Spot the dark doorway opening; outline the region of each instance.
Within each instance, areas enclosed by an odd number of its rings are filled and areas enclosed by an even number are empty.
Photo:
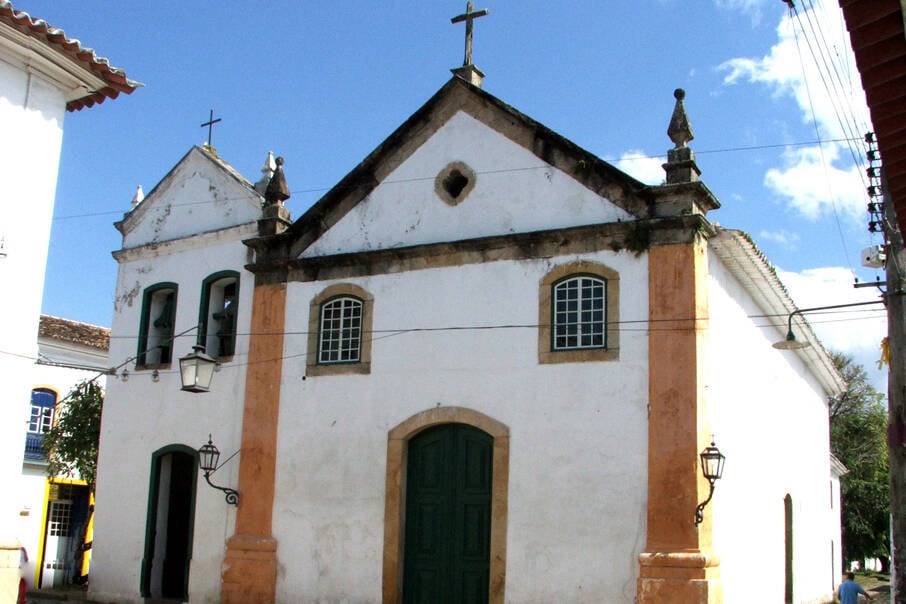
[[[193,540],[195,496],[197,473],[196,450],[180,445],[174,445],[157,451],[152,458],[151,478],[146,526],[145,552],[142,564],[141,591],[143,597],[175,599],[186,599],[188,595],[188,582]]]

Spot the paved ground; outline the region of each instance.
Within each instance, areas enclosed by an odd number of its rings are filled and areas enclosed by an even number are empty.
[[[857,574],[856,581],[860,583],[873,597],[873,602],[880,604],[890,604],[890,592],[889,575],[877,573],[870,573],[868,574]]]
[[[85,591],[73,589],[74,590],[32,590],[27,593],[26,604],[59,604],[62,602],[87,602]]]
[[[43,590],[39,591],[29,591],[26,604],[61,604],[61,602],[80,602],[84,604],[101,604],[88,599],[85,592],[80,590]],[[873,597],[872,601],[878,604],[890,604],[890,587],[884,578],[872,578],[858,577],[857,579]],[[152,600],[146,600],[146,604],[153,604]]]

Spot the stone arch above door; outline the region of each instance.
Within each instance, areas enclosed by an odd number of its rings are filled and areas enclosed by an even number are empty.
[[[436,407],[415,414],[389,431],[388,436],[385,502],[383,577],[383,599],[385,603],[400,602],[402,594],[404,510],[404,482],[406,463],[406,453],[408,440],[420,432],[433,426],[454,423],[469,425],[479,429],[493,438],[489,602],[503,604],[506,573],[506,547],[509,461],[509,428],[504,424],[475,410],[459,407]]]

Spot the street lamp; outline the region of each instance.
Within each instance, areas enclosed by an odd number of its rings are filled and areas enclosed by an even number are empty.
[[[215,359],[206,354],[204,346],[199,345],[195,345],[192,352],[185,356],[179,359],[180,371],[183,391],[194,392],[209,392],[211,382],[216,363]]]
[[[703,510],[712,499],[714,491],[715,482],[722,477],[725,459],[725,457],[715,445],[716,444],[712,441],[710,446],[706,447],[700,454],[700,458],[703,476],[709,481],[710,490],[707,499],[696,507],[695,516],[695,525],[698,526],[703,520]]]
[[[212,487],[225,492],[225,499],[228,504],[238,506],[239,498],[239,492],[233,489],[216,485],[211,482],[209,476],[218,469],[218,465],[220,454],[219,449],[213,444],[211,435],[209,435],[209,442],[198,449],[199,465],[204,474],[205,481]]]
[[[795,315],[802,315],[803,313],[816,311],[877,304],[885,304],[884,300],[874,300],[872,301],[862,302],[798,309],[790,313],[788,317],[788,330],[785,339],[777,342],[772,345],[775,349],[786,350],[793,350],[809,347],[810,343],[797,340],[792,329],[792,320]]]

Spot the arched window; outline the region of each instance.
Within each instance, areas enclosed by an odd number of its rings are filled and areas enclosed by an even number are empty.
[[[319,335],[318,364],[345,363],[352,363],[359,362],[361,358],[363,303],[361,299],[348,296],[338,296],[321,304]]]
[[[353,373],[362,374],[370,373],[371,347],[371,335],[373,316],[373,298],[368,292],[356,285],[344,283],[328,287],[312,300],[310,307],[309,334],[307,362],[307,375],[329,375]]]
[[[211,275],[203,281],[199,314],[199,328],[198,343],[203,346],[208,354],[216,358],[232,357],[235,353],[239,287],[239,273],[235,271],[222,271]]]
[[[553,286],[552,333],[552,350],[571,350],[607,347],[607,324],[605,319],[607,279],[593,275],[574,275],[561,280]]]
[[[586,261],[578,261],[556,267],[541,279],[539,286],[539,363],[553,363],[616,360],[619,356],[619,274],[605,265]]]
[[[136,365],[138,369],[168,365],[172,362],[172,354],[178,287],[176,283],[157,283],[144,290]]]

